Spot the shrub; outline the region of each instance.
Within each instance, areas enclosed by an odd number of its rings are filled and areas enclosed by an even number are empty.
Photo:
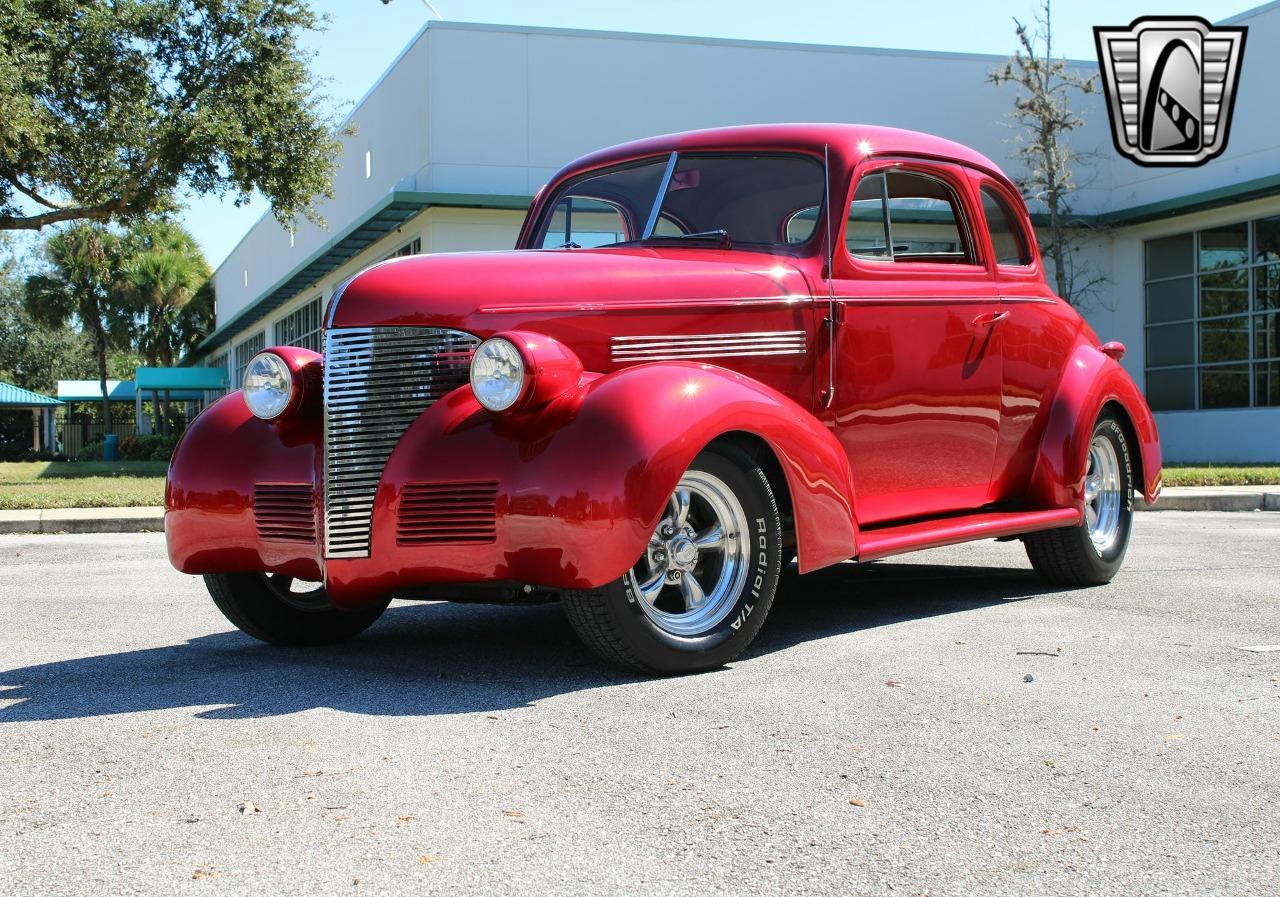
[[[169,461],[181,435],[148,435],[142,436],[128,435],[120,438],[117,451],[120,460],[148,460]],[[79,456],[79,460],[101,460],[103,456],[103,440],[97,440],[85,445]]]

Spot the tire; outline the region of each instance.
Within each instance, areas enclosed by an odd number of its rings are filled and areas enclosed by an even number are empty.
[[[600,589],[562,593],[561,604],[575,632],[597,656],[624,669],[658,675],[686,674],[717,668],[735,659],[754,640],[770,609],[779,579],[782,554],[781,522],[777,504],[764,472],[747,457],[736,452],[706,450],[699,454],[682,478],[644,555],[626,575]],[[723,538],[717,543],[712,532],[719,523]]]
[[[1032,567],[1049,583],[1071,586],[1101,585],[1111,581],[1122,565],[1131,535],[1134,497],[1132,462],[1128,439],[1118,417],[1108,411],[1101,415],[1095,425],[1090,442],[1086,481],[1085,519],[1079,526],[1030,534],[1023,539]]]
[[[303,646],[331,644],[347,640],[361,633],[379,618],[389,603],[389,599],[359,610],[349,611],[334,608],[328,601],[322,588],[310,591],[296,590],[292,578],[274,573],[205,574],[205,583],[216,606],[230,622],[243,632],[261,641],[278,645]]]

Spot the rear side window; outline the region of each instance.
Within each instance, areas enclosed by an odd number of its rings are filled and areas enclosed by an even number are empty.
[[[954,191],[940,179],[913,172],[895,170],[872,174],[861,179],[851,205],[846,232],[846,244],[851,254],[857,257],[898,262],[921,262],[963,264],[975,264],[975,258],[965,228],[959,200]]]
[[[983,209],[997,264],[1004,265],[1026,266],[1031,263],[1031,256],[1026,238],[1016,216],[1004,198],[990,187],[982,187],[981,194]]]

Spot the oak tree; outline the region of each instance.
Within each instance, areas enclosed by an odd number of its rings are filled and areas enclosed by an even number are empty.
[[[0,231],[40,228],[67,221],[126,221],[175,207],[178,194],[231,193],[240,205],[257,190],[271,202],[276,218],[287,225],[301,215],[318,221],[313,199],[332,195],[330,183],[338,141],[299,38],[321,23],[304,0],[5,0],[0,22],[0,202]]]

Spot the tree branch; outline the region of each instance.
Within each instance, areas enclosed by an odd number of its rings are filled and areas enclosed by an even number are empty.
[[[39,230],[47,226],[65,221],[79,219],[106,221],[113,215],[128,209],[130,202],[121,196],[110,201],[90,206],[74,206],[57,208],[50,212],[29,216],[20,216],[0,215],[0,230]]]
[[[7,178],[14,188],[37,203],[47,208],[56,210],[64,208],[66,204],[59,203],[46,199],[32,188],[26,187],[16,176],[8,175]]]

